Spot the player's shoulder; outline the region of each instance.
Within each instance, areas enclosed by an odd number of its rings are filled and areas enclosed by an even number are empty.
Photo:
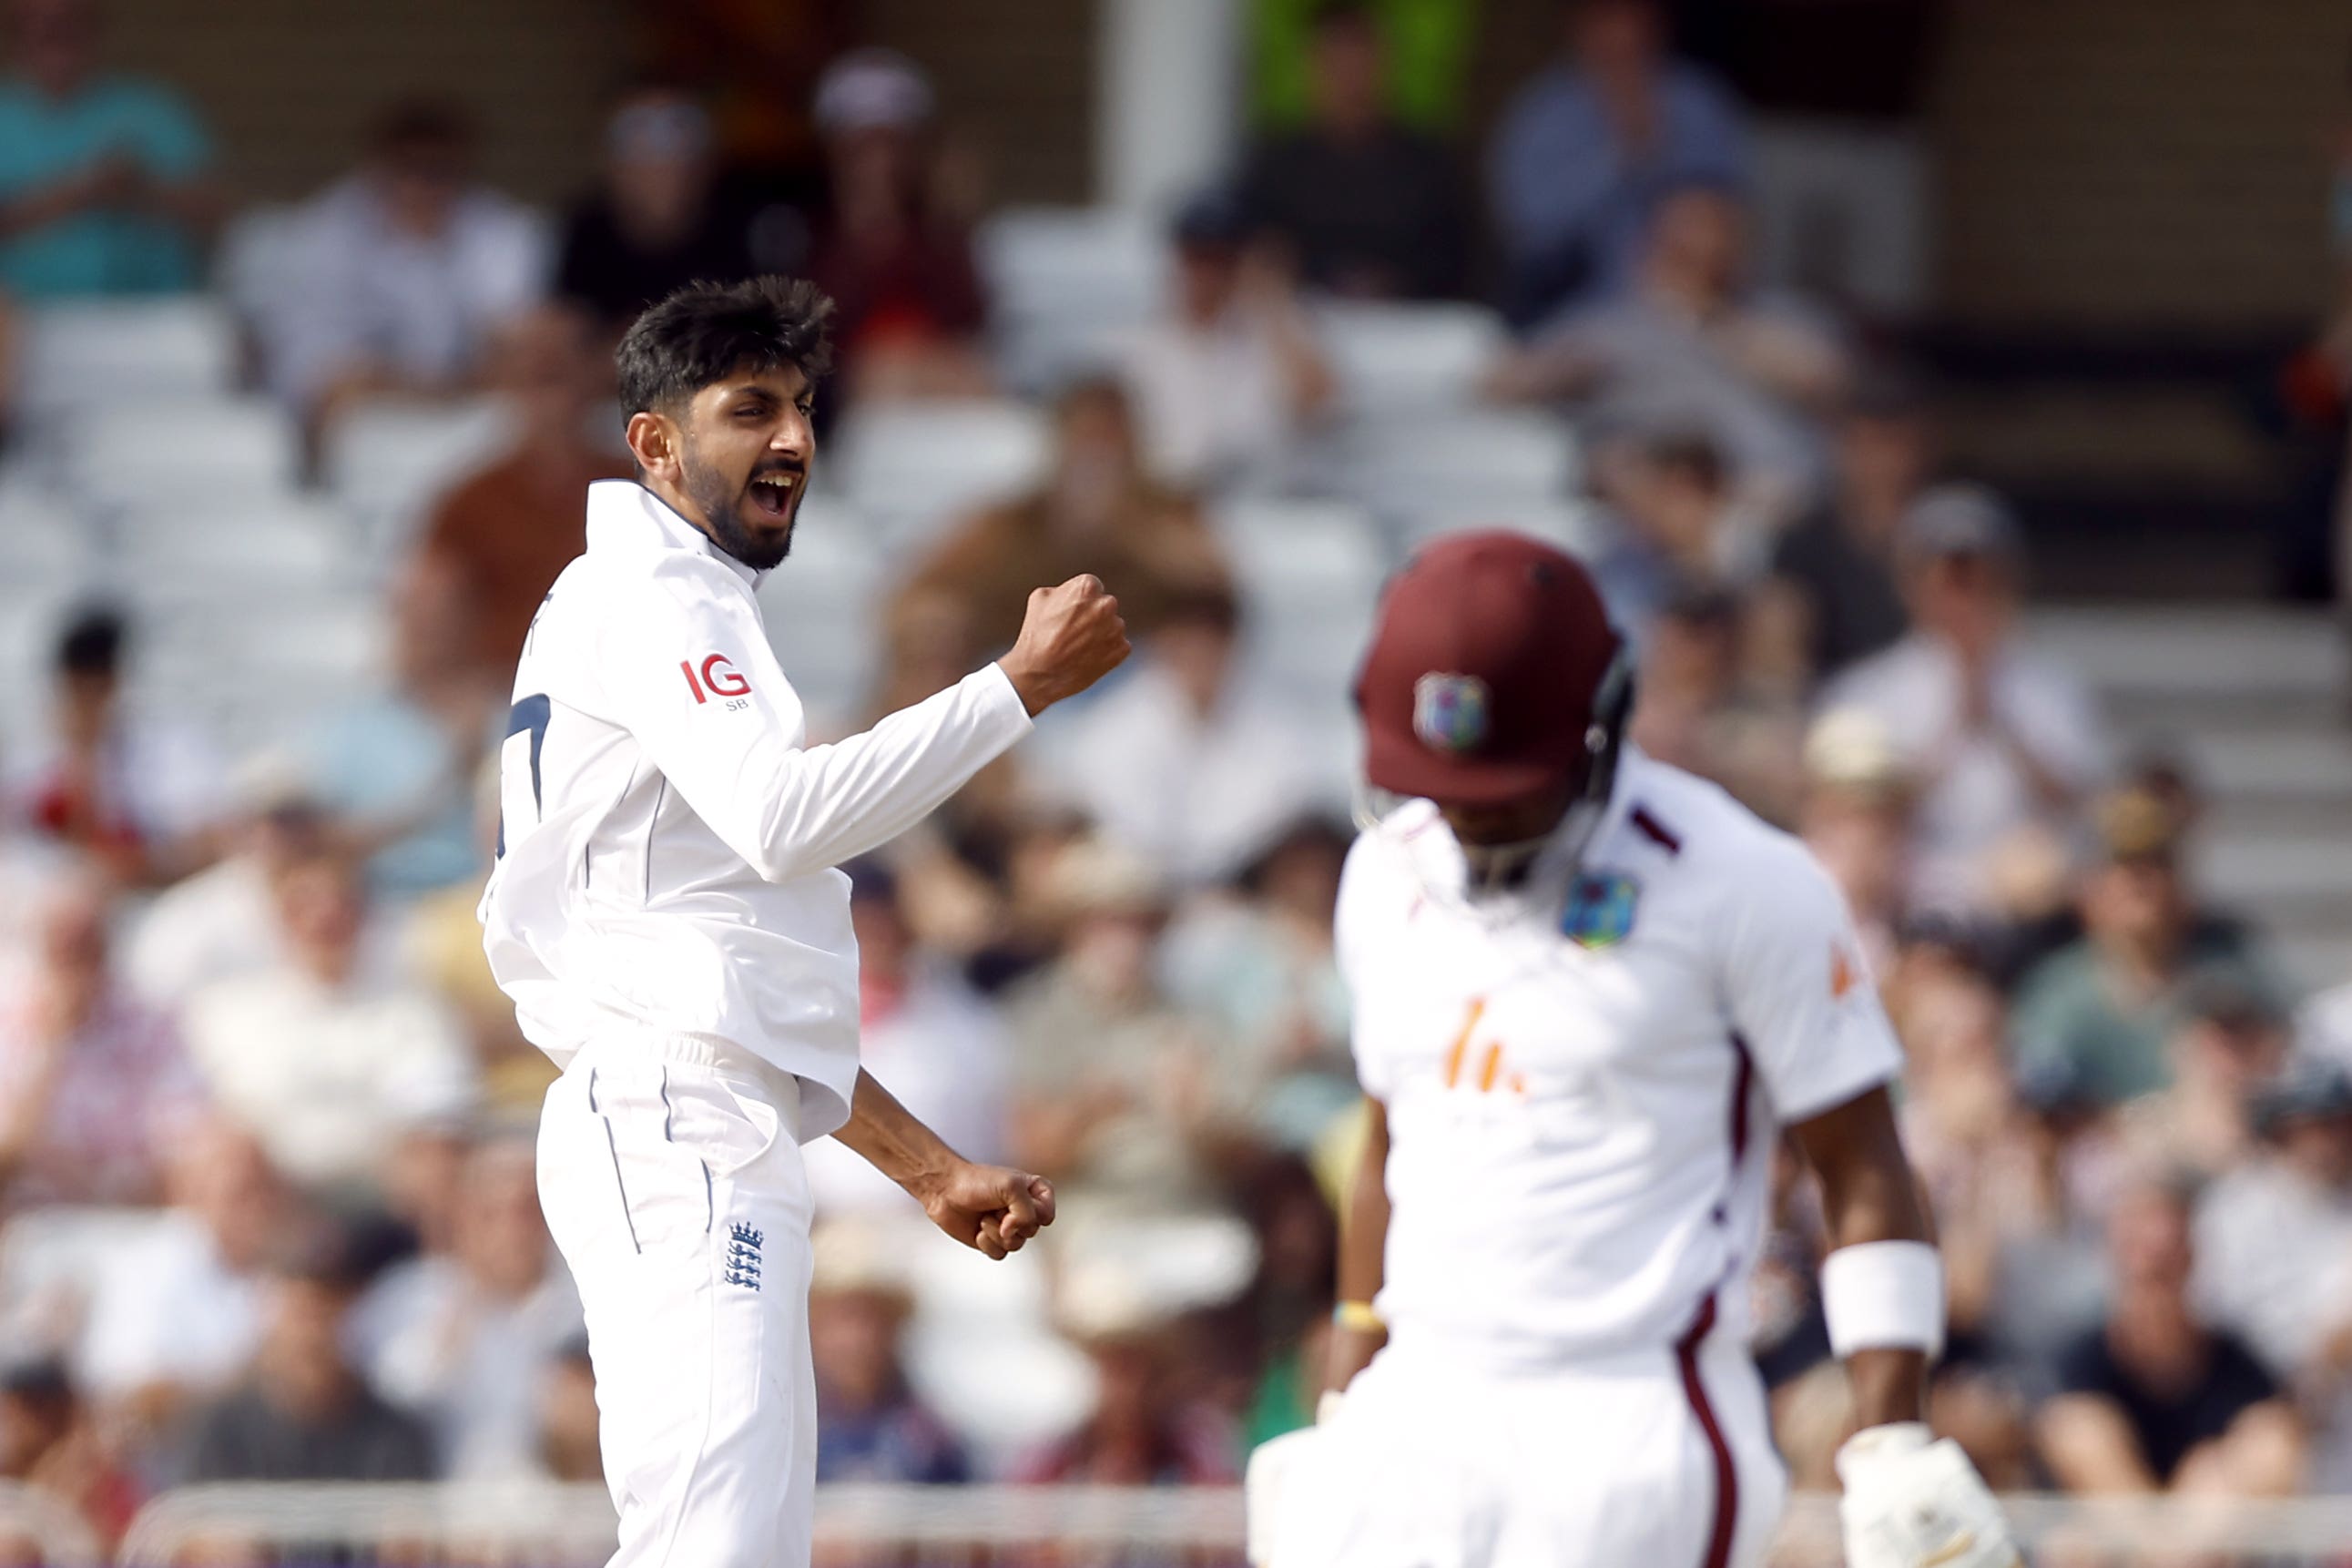
[[[1443,824],[1435,805],[1426,800],[1407,800],[1376,819],[1364,821],[1342,864],[1335,922],[1341,927],[1360,927],[1386,906],[1404,907],[1420,883],[1413,858]]]
[[[1810,850],[1791,834],[1759,816],[1717,784],[1640,752],[1628,751],[1619,784],[1623,803],[1614,829],[1619,838],[1638,840],[1666,862],[1669,875],[1704,884],[1718,896],[1770,896],[1789,889],[1793,880],[1809,881],[1822,875]]]

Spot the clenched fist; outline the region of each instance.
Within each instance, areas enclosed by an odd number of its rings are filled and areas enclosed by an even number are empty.
[[[1013,647],[999,662],[1031,715],[1088,688],[1125,659],[1130,648],[1117,602],[1096,575],[1083,574],[1055,587],[1036,589],[1030,595],[1024,625]]]

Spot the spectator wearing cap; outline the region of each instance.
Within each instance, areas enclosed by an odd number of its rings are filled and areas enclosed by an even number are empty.
[[[1846,345],[1835,325],[1798,299],[1751,284],[1748,216],[1738,194],[1718,183],[1687,183],[1662,191],[1644,221],[1644,238],[1630,287],[1560,315],[1490,369],[1484,390],[1500,402],[1576,405],[1583,424],[1603,437],[1665,428],[1705,430],[1726,456],[1742,516],[1752,529],[1775,529],[1808,504],[1821,485],[1824,462],[1815,417],[1841,397],[1850,374]]]
[[[39,1204],[151,1205],[162,1195],[163,1161],[203,1107],[202,1089],[169,1018],[124,994],[111,969],[107,889],[86,870],[58,878],[41,897],[31,963],[0,986],[0,1209],[16,1210]]]
[[[799,272],[806,269],[807,222],[790,208],[759,204],[721,177],[710,116],[689,92],[656,81],[635,84],[620,98],[605,124],[603,183],[570,210],[559,247],[553,292],[588,317],[600,345],[615,341],[644,309],[690,281],[731,282],[761,271]]]
[[[1067,845],[1054,858],[1049,891],[1061,924],[1059,952],[1052,961],[1006,990],[1003,1013],[1013,1043],[1013,1154],[1015,1161],[1053,1179],[1067,1203],[1100,1205],[1107,1214],[1186,1212],[1206,1207],[1215,1196],[1219,1155],[1252,1102],[1258,1086],[1223,1042],[1171,1004],[1157,977],[1158,946],[1170,913],[1170,894],[1149,861],[1113,840],[1092,837]]]
[[[470,665],[505,692],[531,619],[562,568],[585,549],[583,493],[597,479],[628,478],[634,470],[614,442],[618,424],[609,395],[611,363],[597,353],[594,330],[576,307],[550,305],[530,309],[492,330],[485,352],[485,380],[511,416],[512,437],[502,453],[461,479],[433,503],[422,532],[421,553],[462,598],[466,626],[444,628],[451,637],[443,659]]]
[[[2194,1282],[2199,1305],[2215,1322],[2241,1335],[2279,1376],[2291,1376],[2320,1350],[2324,1336],[2352,1321],[2344,1303],[2352,1283],[2352,1079],[2332,1064],[2299,1060],[2244,1090],[2247,1114],[2262,1145],[2201,1193],[2193,1219],[2199,1258]]]
[[[548,1236],[537,1198],[533,1145],[528,1137],[506,1133],[483,1139],[465,1154],[451,1247],[399,1263],[376,1280],[355,1308],[353,1339],[363,1343],[363,1366],[374,1389],[432,1429],[440,1473],[462,1480],[512,1480],[539,1473],[537,1399],[549,1364],[583,1327],[579,1300]]]
[[[2284,1016],[2271,996],[2225,970],[2189,977],[2181,986],[2177,1019],[2165,1042],[2169,1084],[2126,1103],[2117,1115],[2117,1132],[2125,1150],[2146,1163],[2168,1163],[2200,1179],[2225,1178],[2257,1152],[2254,1111],[2262,1091],[2286,1064],[2289,1044]]]
[[[431,1435],[423,1425],[387,1404],[371,1389],[349,1358],[344,1341],[348,1315],[365,1280],[349,1240],[325,1226],[279,1238],[264,1296],[264,1331],[253,1364],[242,1384],[195,1414],[187,1445],[185,1467],[190,1481],[423,1481],[437,1476]]]
[[[2063,1489],[2077,1494],[2124,1495],[2168,1491],[2238,1497],[2288,1495],[2298,1489],[2306,1456],[2305,1429],[2279,1384],[2239,1337],[2211,1325],[2193,1305],[2189,1288],[2196,1262],[2187,1197],[2178,1188],[2144,1181],[2119,1198],[2107,1226],[2112,1289],[2105,1320],[2063,1351],[2055,1368],[2061,1391],[2042,1408],[2037,1423],[2041,1451]]]
[[[1262,138],[1251,148],[1239,180],[1242,204],[1265,233],[1290,248],[1305,285],[1349,299],[1428,300],[1458,297],[1465,287],[1472,220],[1464,198],[1467,182],[1442,142],[1393,118],[1386,103],[1386,41],[1380,15],[1362,0],[1323,5],[1312,17],[1306,61],[1307,117],[1303,126]]]
[[[1187,1357],[1184,1326],[1168,1302],[1153,1296],[1144,1279],[1105,1264],[1069,1271],[1057,1301],[1058,1327],[1092,1363],[1097,1389],[1093,1411],[1076,1430],[1045,1446],[1014,1468],[1014,1482],[1031,1485],[1228,1486],[1236,1480],[1238,1438],[1225,1416],[1198,1398]]]
[[[2103,726],[2086,689],[2068,668],[2023,647],[2017,628],[2021,588],[2021,541],[2014,519],[2000,499],[1978,486],[1945,486],[1927,492],[1905,516],[1896,554],[1914,629],[1899,642],[1853,667],[1825,689],[1822,706],[1867,711],[1885,727],[1920,786],[1915,906],[1974,914],[1990,911],[1996,897],[1991,868],[1995,847],[2022,829],[2061,833],[2111,766]]]
[[[2103,1103],[2116,1104],[2164,1086],[2169,1074],[2164,1045],[2196,983],[2227,983],[2276,1005],[2277,988],[2242,929],[2232,922],[2200,917],[2179,865],[2179,825],[2163,805],[2140,791],[2127,791],[2107,797],[2097,813],[2104,855],[2083,884],[2079,902],[2085,935],[2029,970],[2017,994],[2013,1029],[2024,1058],[2062,1059]]]
[[[1244,481],[1275,481],[1296,438],[1330,410],[1338,385],[1299,300],[1288,262],[1255,231],[1252,218],[1233,192],[1216,188],[1193,197],[1178,213],[1171,234],[1176,263],[1171,300],[1159,318],[1140,330],[1127,346],[1120,367],[1135,401],[1152,472],[1160,479],[1204,490],[1221,490]]]
[[[541,297],[551,264],[551,248],[539,218],[472,176],[477,135],[470,117],[454,104],[423,98],[396,103],[378,114],[361,165],[305,205],[295,220],[296,287],[269,302],[257,324],[271,385],[317,429],[330,426],[343,408],[372,396],[446,397],[473,387],[489,331]]]
[[[1563,6],[1565,58],[1535,77],[1508,105],[1490,147],[1487,178],[1506,269],[1505,307],[1515,324],[1529,325],[1579,295],[1613,290],[1633,275],[1645,226],[1661,191],[1697,179],[1735,186],[1746,181],[1752,158],[1744,112],[1725,87],[1697,68],[1670,57],[1667,18],[1658,0],[1573,0]]]
[[[1833,429],[1832,481],[1829,496],[1787,528],[1774,545],[1771,570],[1776,587],[1792,597],[1803,620],[1809,665],[1816,677],[1825,679],[1898,641],[1909,623],[1895,572],[1895,546],[1901,521],[1932,478],[1937,448],[1924,392],[1915,382],[1895,373],[1864,375],[1839,412]]]
[[[368,906],[361,881],[350,861],[330,851],[289,868],[278,879],[277,908],[288,963],[208,987],[193,998],[183,1017],[190,1049],[217,1106],[264,1142],[273,1160],[299,1184],[366,1195],[377,1191],[396,1148],[409,1136],[462,1121],[477,1097],[476,1071],[457,1023],[432,996],[370,973],[360,962]]]
[[[816,218],[809,275],[835,302],[834,334],[848,397],[970,396],[992,390],[982,344],[988,306],[971,254],[969,223],[940,154],[932,86],[909,58],[887,49],[864,48],[845,55],[826,69],[816,89],[814,118],[824,146],[828,195]]]
[[[869,857],[845,868],[852,880],[850,912],[859,961],[860,1059],[911,1112],[970,1160],[999,1159],[1006,1144],[1005,1080],[1009,1046],[1003,1023],[953,967],[920,944],[907,917],[898,879],[883,860]],[[916,1212],[906,1192],[836,1141],[822,1140],[804,1148],[809,1187],[821,1214],[906,1215]]]
[[[1720,784],[1769,822],[1792,822],[1801,789],[1801,705],[1759,677],[1759,662],[1746,655],[1752,643],[1752,606],[1726,588],[1701,584],[1681,585],[1657,608],[1642,651],[1641,674],[1629,734],[1649,755]]]
[[[12,0],[7,17],[8,53],[16,68],[0,80],[0,288],[29,300],[186,289],[197,284],[200,245],[219,211],[218,196],[210,181],[211,140],[182,96],[157,81],[104,70],[100,62],[103,18],[95,0]]]
[[[78,613],[63,626],[54,648],[49,732],[32,748],[12,786],[16,810],[37,834],[96,858],[116,879],[136,886],[161,886],[208,863],[215,850],[211,837],[222,810],[223,775],[213,749],[197,731],[170,717],[131,712],[123,700],[131,629],[121,611],[98,605]]]
[[[905,1370],[901,1339],[916,1304],[902,1266],[892,1253],[890,1233],[855,1220],[835,1220],[819,1227],[813,1239],[814,1266],[809,1296],[809,1329],[817,1384],[817,1477],[819,1481],[953,1486],[972,1479],[970,1458],[945,1422],[913,1393]]]
[[[1803,777],[1795,829],[1843,892],[1874,973],[1892,973],[1897,937],[1906,915],[1915,787],[1883,723],[1859,710],[1833,710],[1817,716],[1805,733],[1801,758]]]
[[[1297,715],[1249,677],[1239,658],[1240,610],[1234,593],[1219,582],[1171,599],[1141,646],[1132,671],[1092,704],[1041,729],[1035,773],[1041,788],[1059,792],[1112,838],[1151,861],[1160,876],[1178,887],[1203,886],[1233,875],[1291,819],[1341,793],[1298,742]]]
[[[1089,377],[1066,386],[1055,402],[1049,472],[1038,489],[975,513],[943,539],[893,600],[885,623],[895,665],[920,664],[892,682],[893,692],[912,692],[929,669],[964,669],[1009,647],[1018,634],[1030,594],[1036,585],[1090,572],[1117,587],[1122,614],[1134,632],[1146,635],[1164,620],[1171,605],[1231,574],[1224,555],[1192,499],[1154,481],[1141,463],[1133,405],[1119,382]]]

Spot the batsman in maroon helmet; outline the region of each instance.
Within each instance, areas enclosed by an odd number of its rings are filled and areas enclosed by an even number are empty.
[[[1357,686],[1368,781],[1383,803],[1349,856],[1336,919],[1371,1131],[1349,1204],[1324,1420],[1261,1449],[1251,1474],[1251,1559],[1262,1568],[1725,1568],[1762,1563],[1786,1489],[1744,1321],[1748,1281],[1765,1234],[1773,1145],[1790,1133],[1818,1175],[1832,1247],[1821,1283],[1832,1344],[1848,1366],[1859,1429],[1838,1455],[1852,1568],[2012,1568],[2018,1558],[1999,1510],[1957,1445],[1934,1440],[1922,1420],[1925,1375],[1945,1331],[1942,1271],[1888,1103],[1901,1056],[1837,890],[1803,848],[1704,781],[1647,758],[1624,741],[1633,662],[1580,563],[1519,534],[1480,531],[1431,545],[1391,584]]]

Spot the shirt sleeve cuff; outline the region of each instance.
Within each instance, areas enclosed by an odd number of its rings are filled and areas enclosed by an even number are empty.
[[[1034,720],[1010,678],[999,663],[992,661],[966,678],[964,684],[971,689],[991,731],[1003,734],[1007,745],[1028,734],[1034,727]]]

